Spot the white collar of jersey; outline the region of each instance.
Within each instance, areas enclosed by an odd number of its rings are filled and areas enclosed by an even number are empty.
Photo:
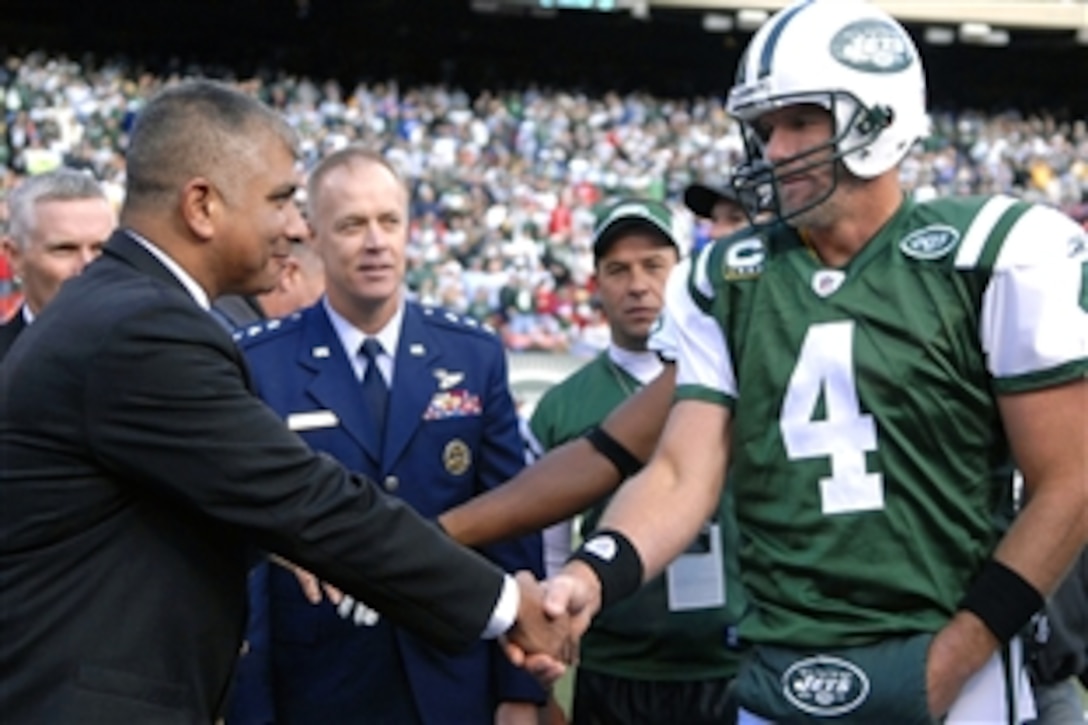
[[[649,383],[659,375],[663,369],[663,364],[655,351],[633,351],[620,348],[611,342],[607,352],[609,357],[615,364],[644,385]]]

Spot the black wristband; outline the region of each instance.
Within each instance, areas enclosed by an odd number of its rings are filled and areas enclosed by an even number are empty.
[[[568,561],[581,561],[591,568],[600,581],[601,589],[602,609],[638,590],[642,586],[643,565],[638,553],[628,539],[618,531],[610,530],[597,531],[573,553]]]
[[[592,446],[615,466],[623,479],[631,477],[643,467],[643,463],[602,428],[598,425],[589,430],[584,436]]]
[[[1044,597],[1029,583],[1014,571],[997,560],[991,559],[984,566],[979,575],[971,585],[958,608],[975,613],[1002,644],[1007,643],[1021,631],[1035,613],[1041,610],[1044,604]]]

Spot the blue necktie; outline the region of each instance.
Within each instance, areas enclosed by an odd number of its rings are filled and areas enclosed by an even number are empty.
[[[382,345],[375,338],[366,338],[360,347],[360,354],[366,359],[367,364],[362,383],[363,395],[370,415],[380,435],[379,442],[379,448],[384,439],[385,425],[389,394],[389,389],[378,367],[377,362],[379,356],[382,352]]]

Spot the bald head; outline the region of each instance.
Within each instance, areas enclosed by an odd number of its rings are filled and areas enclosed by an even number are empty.
[[[396,181],[397,185],[403,188],[406,208],[410,194],[409,185],[403,174],[380,152],[362,145],[351,144],[324,157],[309,174],[307,185],[307,204],[312,222],[315,209],[324,191],[324,183],[327,177],[337,170],[347,167],[373,165],[384,167]]]

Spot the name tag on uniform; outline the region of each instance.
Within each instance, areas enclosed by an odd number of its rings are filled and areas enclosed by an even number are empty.
[[[339,420],[335,413],[329,410],[319,410],[307,412],[289,414],[286,419],[287,427],[293,431],[301,431],[338,426]]]

